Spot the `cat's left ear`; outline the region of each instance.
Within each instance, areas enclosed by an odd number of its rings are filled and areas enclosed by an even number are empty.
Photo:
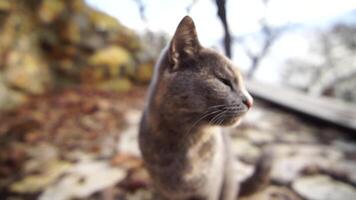
[[[173,66],[177,66],[179,61],[189,57],[193,56],[199,52],[201,48],[201,46],[198,39],[195,26],[193,21],[191,17],[187,16],[185,16],[181,21],[178,26],[176,30],[175,34],[170,44],[169,49],[169,53],[168,51],[170,61]]]

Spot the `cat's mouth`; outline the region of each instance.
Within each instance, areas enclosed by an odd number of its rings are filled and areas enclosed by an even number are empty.
[[[245,115],[248,111],[250,109],[246,106],[242,104],[238,104],[236,105],[224,106],[216,108],[215,112],[210,118],[208,122],[212,125],[227,126],[233,125],[240,121],[241,117]]]

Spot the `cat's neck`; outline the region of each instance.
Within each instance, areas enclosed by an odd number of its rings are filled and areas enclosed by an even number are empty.
[[[143,121],[144,127],[144,134],[142,134],[140,140],[146,151],[144,151],[146,160],[150,160],[150,168],[160,171],[164,168],[177,167],[176,165],[183,167],[191,166],[193,162],[197,162],[202,159],[206,159],[209,155],[213,155],[217,148],[216,143],[219,142],[215,139],[220,137],[220,127],[200,124],[194,125],[193,123],[183,122],[177,118],[176,121],[172,121],[160,120],[159,117],[145,113]]]
[[[208,140],[213,134],[217,134],[217,132],[220,132],[220,127],[201,123],[193,118],[183,117],[177,117],[177,115],[172,115],[172,118],[165,116],[161,116],[156,113],[150,113],[151,116],[147,117],[151,132],[151,136],[156,138],[160,140],[164,140],[167,145],[175,145],[183,147],[187,147],[195,145]]]

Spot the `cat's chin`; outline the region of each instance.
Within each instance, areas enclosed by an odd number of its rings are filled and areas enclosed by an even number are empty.
[[[241,121],[241,118],[240,118],[236,120],[235,123],[234,123],[230,126],[234,127],[238,127],[236,126],[240,125]]]
[[[224,127],[235,127],[239,125],[241,121],[241,117],[237,117],[230,119],[226,120],[222,123],[220,125]]]

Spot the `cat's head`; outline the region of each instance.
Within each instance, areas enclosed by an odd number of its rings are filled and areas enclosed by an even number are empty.
[[[192,120],[198,120],[202,123],[208,123],[216,125],[230,125],[234,124],[249,110],[253,103],[253,99],[245,88],[241,74],[231,61],[226,57],[211,49],[205,48],[200,45],[193,20],[187,16],[182,19],[178,26],[174,36],[171,41],[167,50],[162,59],[158,73],[159,79],[156,86],[156,100],[161,109],[171,110],[174,113],[188,116],[192,116]]]

